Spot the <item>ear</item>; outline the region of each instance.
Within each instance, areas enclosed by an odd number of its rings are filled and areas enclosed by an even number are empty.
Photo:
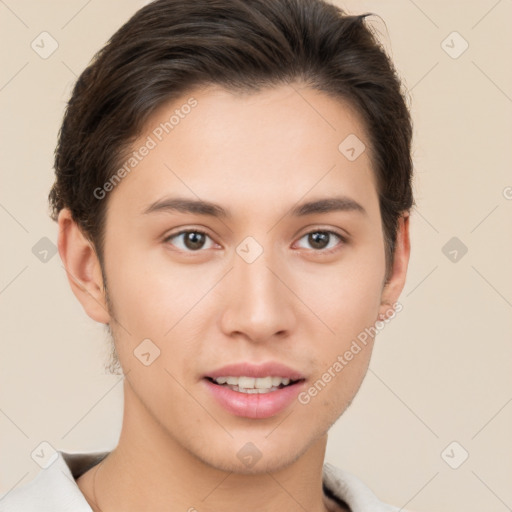
[[[60,211],[58,218],[59,233],[58,238],[58,250],[66,271],[69,283],[73,292],[89,317],[98,322],[106,324],[110,324],[110,317],[107,306],[103,280],[100,263],[92,244],[85,238],[79,227],[73,219],[69,209],[65,208]]]
[[[405,284],[408,264],[410,256],[410,247],[409,224],[410,214],[407,212],[400,217],[398,225],[394,257],[391,274],[386,284],[384,285],[381,297],[381,305],[379,309],[379,319],[383,319],[389,316],[390,310],[393,308],[393,304],[397,302]]]

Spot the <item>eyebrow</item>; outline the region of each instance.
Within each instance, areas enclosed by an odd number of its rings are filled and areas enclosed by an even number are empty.
[[[145,214],[156,212],[174,212],[188,213],[223,218],[231,218],[231,214],[220,205],[207,201],[176,197],[167,197],[153,203],[142,212]],[[325,198],[314,200],[294,206],[289,213],[293,216],[300,217],[313,214],[326,213],[337,211],[356,212],[364,215],[368,215],[366,209],[358,202],[346,196],[337,196],[335,197]]]

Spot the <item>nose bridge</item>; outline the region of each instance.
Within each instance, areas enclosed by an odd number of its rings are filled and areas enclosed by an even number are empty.
[[[252,237],[248,237],[237,246],[234,256],[230,296],[226,304],[226,309],[223,314],[223,327],[228,334],[235,332],[242,333],[252,340],[264,340],[278,333],[289,331],[292,327],[294,319],[290,294],[281,281],[275,274],[279,275],[283,266],[278,260],[278,256],[271,246],[264,247]]]

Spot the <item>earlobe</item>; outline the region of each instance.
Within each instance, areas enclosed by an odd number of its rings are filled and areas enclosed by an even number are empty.
[[[379,309],[379,319],[383,319],[389,316],[393,308],[393,304],[397,302],[405,284],[410,254],[410,245],[409,224],[410,214],[406,211],[399,220],[397,234],[393,264],[391,275],[383,290],[381,298],[381,305]]]
[[[106,324],[110,323],[110,317],[107,306],[103,280],[99,260],[91,243],[84,235],[72,217],[69,209],[65,208],[60,211],[58,218],[59,233],[58,238],[58,248],[72,291],[82,305],[88,316],[98,322]]]

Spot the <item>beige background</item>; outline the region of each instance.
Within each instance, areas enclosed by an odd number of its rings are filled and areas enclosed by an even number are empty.
[[[412,214],[412,252],[408,280],[401,298],[404,309],[379,335],[369,372],[356,400],[331,431],[326,460],[356,474],[384,501],[418,511],[504,511],[512,509],[512,371],[512,236],[512,137],[511,1],[374,0],[337,2],[356,14],[369,10],[381,16],[373,21],[409,90],[415,129],[415,190],[418,206]],[[87,317],[69,289],[58,254],[43,263],[31,251],[43,236],[56,243],[56,225],[48,218],[46,197],[53,180],[52,161],[59,126],[73,81],[104,42],[144,1],[70,0],[66,1],[6,0],[0,2],[1,32],[3,36],[0,86],[2,186],[0,196],[2,236],[0,298],[2,339],[0,358],[0,494],[31,480],[40,469],[29,455],[43,440],[63,451],[89,451],[113,448],[121,426],[122,392],[120,377],[105,374],[103,367],[107,350],[105,330]],[[48,31],[60,46],[48,59],[42,59],[30,46],[42,31]],[[455,264],[441,250],[455,236],[469,249]],[[470,46],[457,58],[452,58],[465,42],[451,32],[457,31]],[[461,457],[465,449],[470,457],[457,469],[451,468]],[[440,455],[455,440],[456,444]]]

